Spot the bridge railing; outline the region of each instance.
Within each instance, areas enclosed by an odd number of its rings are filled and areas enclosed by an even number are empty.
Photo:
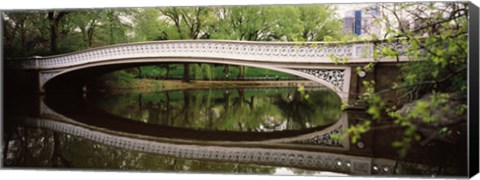
[[[10,65],[16,68],[23,69],[42,69],[61,68],[79,65],[89,63],[121,59],[166,58],[173,59],[177,58],[192,59],[220,59],[239,60],[263,62],[298,63],[334,63],[339,59],[348,60],[349,63],[360,63],[371,62],[377,60],[374,51],[379,51],[378,47],[384,46],[386,43],[381,41],[373,42],[362,41],[360,42],[309,42],[305,43],[291,42],[261,42],[239,41],[207,40],[180,40],[176,41],[159,41],[116,45],[90,49],[72,53],[43,57],[37,56],[25,59],[9,61]],[[405,50],[408,45],[399,43],[394,46],[401,50]],[[407,57],[401,56],[402,61]],[[383,59],[386,60],[395,60],[391,59]]]

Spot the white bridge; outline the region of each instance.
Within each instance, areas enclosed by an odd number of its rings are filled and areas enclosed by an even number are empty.
[[[39,103],[39,112],[38,117],[16,117],[15,121],[25,126],[43,128],[79,137],[103,144],[124,149],[155,154],[164,155],[180,158],[239,163],[285,166],[353,174],[393,174],[396,161],[389,159],[364,156],[356,154],[352,155],[351,145],[347,137],[340,141],[332,140],[331,135],[340,132],[342,127],[347,127],[349,123],[348,114],[344,112],[339,121],[321,130],[306,134],[287,138],[279,138],[257,141],[210,141],[190,139],[166,138],[141,133],[129,133],[110,128],[99,127],[81,122],[58,113],[47,106],[41,97]]]
[[[88,74],[87,70],[93,68],[123,65],[122,67],[156,63],[205,63],[239,65],[267,69],[291,74],[317,82],[335,91],[344,103],[349,102],[349,94],[359,93],[350,91],[356,82],[351,82],[352,74],[356,74],[355,68],[371,62],[396,62],[408,60],[404,53],[408,45],[399,43],[369,42],[310,42],[306,43],[290,42],[258,42],[203,40],[180,40],[178,41],[161,41],[126,44],[102,47],[66,54],[44,57],[37,56],[32,58],[12,60],[8,61],[11,68],[24,70],[36,73],[37,88],[39,92],[43,92],[47,83],[53,79],[74,72],[78,74]],[[377,57],[373,55],[387,45],[404,55],[394,58]],[[94,71],[111,71],[113,70],[98,69]]]
[[[45,104],[44,100],[39,98],[39,116],[17,116],[13,119],[22,126],[42,128],[78,137],[98,143],[127,150],[161,155],[179,158],[236,163],[283,166],[350,174],[365,174],[392,175],[404,168],[397,165],[400,161],[386,157],[377,157],[372,153],[375,141],[372,135],[364,136],[364,143],[361,148],[356,144],[352,143],[345,137],[342,141],[332,140],[331,135],[340,132],[343,127],[347,127],[350,123],[355,121],[355,115],[344,112],[338,122],[318,131],[288,138],[279,138],[257,141],[210,141],[190,139],[166,138],[140,133],[132,133],[120,131],[114,128],[100,127],[70,118],[58,113]],[[428,165],[414,162],[402,161],[402,162],[418,170],[434,171],[438,168]]]

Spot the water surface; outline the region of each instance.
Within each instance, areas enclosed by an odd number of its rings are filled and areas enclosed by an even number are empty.
[[[104,170],[130,170],[164,172],[242,173],[247,174],[291,174],[314,175],[329,173],[355,173],[351,168],[363,160],[370,162],[360,174],[371,174],[434,175],[466,175],[466,142],[462,141],[455,145],[440,141],[433,141],[425,146],[413,142],[407,158],[398,159],[397,150],[390,144],[402,138],[401,129],[386,129],[384,124],[373,124],[372,131],[364,134],[359,142],[348,142],[339,147],[315,143],[315,141],[295,142],[286,142],[274,148],[259,145],[272,145],[272,140],[293,138],[324,131],[333,125],[345,120],[349,126],[361,122],[369,116],[363,111],[340,111],[341,102],[337,95],[324,87],[307,88],[300,91],[295,87],[290,88],[261,88],[207,89],[149,92],[132,91],[123,93],[52,94],[44,96],[7,96],[6,101],[3,141],[3,165],[8,168],[58,168]],[[266,151],[279,154],[275,162],[263,153],[260,161],[246,161],[232,160],[227,156],[224,160],[204,158],[189,158],[193,152],[200,153],[211,147],[227,147],[223,142],[230,142],[231,151],[244,151],[256,148],[263,150],[254,153],[259,154]],[[198,148],[186,149],[179,157],[166,153],[153,153],[147,149],[155,144],[138,144],[136,140],[149,141],[145,136],[167,139],[179,139],[197,143]],[[70,129],[60,126],[41,127],[40,124],[48,121],[71,126],[69,121],[46,114],[45,105],[58,114],[87,127],[80,126]],[[310,166],[294,165],[289,161],[304,158],[315,161],[315,169]],[[121,142],[126,138],[125,134],[137,134],[128,144],[112,145],[108,143]],[[117,140],[102,137],[98,134],[114,135]],[[329,138],[328,134],[322,134],[319,138]],[[176,143],[160,141],[168,146]],[[316,153],[319,157],[311,158],[311,153]],[[79,131],[89,131],[81,136]],[[326,153],[332,153],[327,156],[319,156]],[[286,152],[298,152],[293,155]],[[236,146],[243,143],[248,145]]]
[[[109,113],[136,121],[152,124],[204,130],[255,132],[261,132],[291,130],[302,130],[314,127],[328,125],[338,121],[341,112],[340,105],[340,100],[336,94],[324,87],[313,87],[300,91],[294,87],[289,88],[272,88],[210,89],[152,92],[131,92],[116,94],[88,94],[87,99],[92,105]]]

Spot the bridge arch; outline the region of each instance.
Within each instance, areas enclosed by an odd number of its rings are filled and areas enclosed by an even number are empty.
[[[271,144],[271,147],[283,147],[288,144],[301,147],[298,149],[306,149],[317,150],[324,149],[340,151],[350,150],[350,142],[346,136],[343,140],[333,139],[331,135],[341,133],[342,128],[348,127],[349,123],[348,113],[342,111],[338,121],[305,129],[297,129],[265,132],[220,130],[198,129],[157,124],[150,124],[132,120],[128,118],[110,114],[91,105],[85,99],[80,96],[76,96],[57,94],[52,97],[40,97],[38,102],[39,106],[39,115],[40,119],[49,119],[55,121],[60,121],[92,130],[98,130],[112,134],[118,134],[139,137],[143,137],[148,139],[181,144],[197,144],[199,145],[207,143],[211,145],[242,145],[249,144],[262,146],[266,144]],[[64,101],[71,102],[65,105]]]
[[[76,52],[45,57],[36,56],[31,58],[6,61],[9,67],[22,70],[27,74],[25,78],[28,82],[24,84],[40,93],[44,92],[44,85],[49,81],[84,68],[90,69],[96,66],[107,65],[111,66],[121,63],[132,65],[171,61],[180,62],[206,63],[210,62],[224,64],[240,65],[264,68],[296,75],[322,84],[335,91],[344,103],[348,103],[349,94],[358,94],[362,88],[358,88],[357,78],[353,77],[351,68],[358,67],[363,64],[373,62],[397,63],[410,60],[404,53],[397,58],[381,57],[374,57],[374,52],[379,51],[385,45],[392,45],[402,53],[409,44],[392,43],[385,41],[372,42],[364,41],[338,42],[308,42],[304,43],[294,42],[261,42],[214,40],[170,40],[166,41],[158,41],[123,44],[94,48]],[[332,59],[349,61],[344,63],[339,63]],[[354,81],[351,89],[349,81]],[[36,84],[32,88],[30,84]]]
[[[293,75],[307,79],[325,86],[336,93],[343,103],[348,102],[348,94],[350,74],[350,67],[318,67],[291,65],[278,65],[267,63],[262,63],[251,61],[246,61],[234,59],[216,58],[176,58],[154,57],[150,57],[146,58],[110,59],[112,60],[84,64],[73,67],[51,71],[40,71],[40,88],[46,90],[48,85],[64,76],[73,76],[60,82],[80,81],[80,86],[86,83],[87,79],[117,70],[145,65],[151,65],[161,63],[197,63],[222,64],[251,67],[259,68],[281,72]],[[323,76],[319,74],[324,73]],[[325,74],[330,73],[330,75]]]

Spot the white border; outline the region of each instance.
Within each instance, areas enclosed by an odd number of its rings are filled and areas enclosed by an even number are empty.
[[[301,4],[324,3],[369,3],[376,2],[419,2],[412,0],[354,0],[269,0],[260,1],[256,0],[225,0],[221,1],[207,0],[185,0],[179,1],[157,0],[40,0],[3,0],[0,6],[0,10],[14,10],[37,9],[74,9],[93,8],[116,7],[147,7],[170,6],[183,6],[206,5],[242,5],[275,4]],[[155,178],[176,179],[186,179],[231,180],[245,180],[246,177],[250,180],[276,180],[289,179],[304,180],[308,179],[315,180],[320,177],[300,176],[276,176],[254,175],[229,175],[207,174],[187,174],[161,173],[103,172],[96,172],[90,171],[86,172],[72,171],[56,171],[16,170],[6,170],[2,169],[0,172],[1,179],[26,179],[28,178],[37,180],[44,179],[52,180],[56,179],[83,180],[92,178],[95,179],[106,179],[123,180]],[[349,179],[370,180],[387,179],[387,178],[367,177],[335,177],[335,179]],[[412,180],[415,179],[423,179],[418,177],[406,177],[401,178],[388,178],[397,180],[406,179]],[[478,174],[474,179],[480,179]],[[427,1],[434,1],[432,0],[424,0]]]
[[[244,0],[240,1],[236,0],[225,0],[221,1],[207,0],[183,0],[179,1],[153,0],[80,0],[44,0],[40,1],[32,0],[7,0],[7,2],[2,2],[1,10],[15,10],[38,9],[74,9],[116,7],[151,7],[174,6],[200,6],[207,5],[211,6],[226,5],[250,5],[273,4],[308,4],[323,3],[321,4],[329,3],[333,4],[344,3],[363,3],[386,2],[419,2],[412,0],[385,0],[381,1],[377,0],[315,0],[266,0],[261,1],[255,0]],[[435,1],[433,0],[421,0],[424,1]],[[455,1],[453,0],[441,0],[444,1]]]

